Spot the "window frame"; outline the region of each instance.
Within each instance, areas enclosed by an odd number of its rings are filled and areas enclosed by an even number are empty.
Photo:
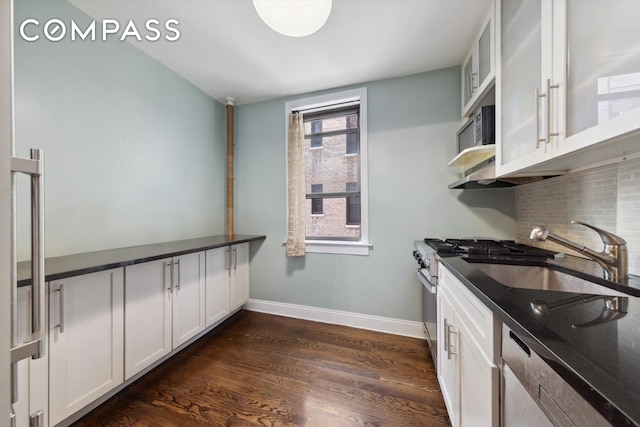
[[[288,125],[288,116],[293,111],[314,112],[327,111],[355,105],[359,105],[360,113],[359,121],[360,137],[358,142],[360,179],[360,204],[361,216],[359,240],[340,240],[336,239],[306,240],[306,253],[323,253],[357,255],[369,255],[369,251],[372,246],[369,241],[368,224],[368,173],[367,126],[367,87],[360,88],[293,100],[285,103],[285,130]],[[288,144],[288,132],[285,132],[285,160]],[[288,221],[288,209],[285,209],[285,225]]]

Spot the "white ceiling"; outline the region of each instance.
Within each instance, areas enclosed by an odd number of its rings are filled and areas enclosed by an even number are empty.
[[[491,0],[334,0],[331,14],[325,26],[316,33],[304,38],[292,38],[275,33],[260,20],[250,0],[68,0],[74,5],[95,19],[115,18],[124,25],[131,18],[142,31],[148,18],[163,20],[174,18],[179,21],[180,39],[173,43],[165,41],[151,42],[134,40],[133,44],[223,104],[226,96],[235,96],[238,105],[387,78],[402,76],[461,64],[488,10]]]

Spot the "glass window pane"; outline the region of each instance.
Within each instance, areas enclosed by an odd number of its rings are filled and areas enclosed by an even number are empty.
[[[306,136],[318,133],[340,131],[350,129],[357,129],[359,125],[358,122],[358,113],[352,113],[352,114],[332,116],[316,120],[313,119],[304,121],[304,131]]]
[[[356,154],[358,150],[358,140],[357,136],[359,136],[355,133],[350,133],[346,135],[346,154]]]
[[[312,199],[307,199],[307,217],[306,229],[307,239],[316,240],[330,239],[345,240],[360,240],[360,227],[354,227],[350,225],[359,225],[359,212],[358,215],[358,224],[347,224],[347,207],[346,198],[326,198],[322,199],[323,205],[323,211],[321,216],[311,215],[312,203]]]
[[[312,149],[305,150],[305,172],[307,184],[306,193],[311,193],[311,184],[321,182],[323,183],[323,192],[328,193],[340,193],[345,191],[345,182],[359,182],[359,156],[355,154],[351,156],[345,156],[347,149],[347,134],[339,134],[323,138],[323,150]]]
[[[636,1],[591,1],[587,2],[572,0],[567,2],[567,65],[567,114],[566,135],[570,136],[640,107],[640,55],[638,55],[638,40],[640,40],[640,27],[636,19],[640,14],[640,2]],[[588,25],[588,19],[598,25]]]

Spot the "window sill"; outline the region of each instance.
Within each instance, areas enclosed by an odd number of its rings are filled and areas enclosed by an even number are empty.
[[[370,249],[374,248],[372,244],[354,241],[335,241],[307,240],[306,243],[306,253],[313,253],[338,254],[351,255],[368,256]],[[285,246],[287,242],[283,242],[283,246]]]
[[[360,227],[360,225],[350,224],[346,224],[345,227],[347,229],[359,229]]]

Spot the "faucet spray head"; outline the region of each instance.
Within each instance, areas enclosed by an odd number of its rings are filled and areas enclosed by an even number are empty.
[[[545,241],[547,238],[549,234],[549,230],[548,229],[541,226],[534,226],[530,234],[530,238],[531,240],[540,241]]]

